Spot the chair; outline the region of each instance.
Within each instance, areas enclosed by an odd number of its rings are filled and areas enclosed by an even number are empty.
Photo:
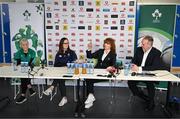
[[[11,83],[11,85],[14,85],[14,98],[15,100],[17,96],[20,92],[20,88],[21,82],[19,78],[12,78]]]

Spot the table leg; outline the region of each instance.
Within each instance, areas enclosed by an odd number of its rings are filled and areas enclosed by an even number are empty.
[[[85,103],[86,95],[85,91],[86,93],[85,88],[85,80],[83,80],[83,92],[82,90],[83,94],[81,105],[80,108],[80,115],[83,119],[84,118],[86,117],[85,112]]]
[[[75,109],[74,117],[76,117],[76,119],[79,115],[79,111],[80,103],[80,97],[79,93],[80,87],[80,79],[78,79],[77,82],[77,88],[76,92],[77,98],[77,103]]]
[[[85,80],[83,80],[83,92],[82,90],[83,94],[82,96],[83,96],[81,101],[80,97],[80,93],[79,95],[80,89],[80,79],[78,79],[77,82],[77,103],[75,111],[74,117],[78,117],[85,118],[86,117],[84,113],[85,109],[85,103],[84,105],[85,99]]]
[[[43,84],[38,84],[38,91],[39,97],[41,100],[43,96],[44,88]],[[42,86],[42,90],[41,92],[41,88]]]
[[[73,89],[74,93],[74,102],[78,102],[77,101],[76,88],[77,84],[77,80],[72,81],[74,82],[74,91]]]

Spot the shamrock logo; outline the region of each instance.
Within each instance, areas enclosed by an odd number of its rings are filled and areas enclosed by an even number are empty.
[[[26,11],[23,13],[23,16],[25,16],[25,21],[28,21],[30,16],[31,16],[31,12],[30,14],[28,10],[24,10]]]
[[[154,12],[153,14],[152,12],[152,15],[157,21],[159,17],[160,18],[162,16],[162,12],[161,14],[157,8]]]

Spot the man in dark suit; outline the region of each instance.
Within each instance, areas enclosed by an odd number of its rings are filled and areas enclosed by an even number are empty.
[[[156,70],[160,69],[161,65],[161,59],[160,61],[161,52],[157,49],[153,47],[153,38],[150,36],[145,36],[142,41],[142,46],[137,48],[136,51],[136,52],[132,61],[132,69],[130,69],[134,72],[136,72],[140,73],[145,70],[147,71]],[[148,81],[128,81],[128,85],[134,96],[137,96],[141,98],[147,102],[147,107],[146,105],[145,111],[148,111],[153,110],[155,105],[154,104],[155,88],[154,83],[156,82]],[[140,82],[142,82],[146,84],[147,88],[148,95],[145,95],[142,90],[140,90],[137,86],[137,84]]]

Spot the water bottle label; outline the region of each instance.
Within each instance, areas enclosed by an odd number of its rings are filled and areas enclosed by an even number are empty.
[[[87,66],[86,65],[88,64],[84,63],[83,62],[82,68],[86,68]]]
[[[77,62],[75,65],[75,68],[79,68],[79,64]]]
[[[28,62],[21,62],[21,73],[27,73],[28,71]]]

